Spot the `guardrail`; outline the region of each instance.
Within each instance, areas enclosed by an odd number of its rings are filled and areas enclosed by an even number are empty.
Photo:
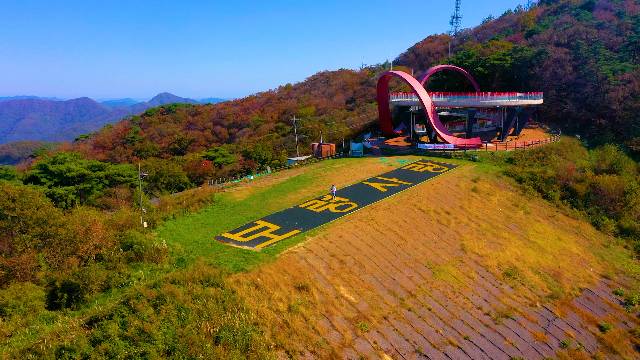
[[[487,100],[502,101],[531,101],[544,100],[544,96],[543,92],[429,92],[429,95],[433,101],[444,101],[467,100]],[[390,94],[390,99],[393,100],[417,101],[418,97],[413,92],[395,92]]]
[[[561,135],[554,135],[544,139],[525,141],[514,141],[502,143],[483,143],[481,147],[474,149],[435,149],[421,150],[417,153],[421,154],[440,157],[447,157],[449,158],[463,156],[459,154],[483,152],[511,151],[520,150],[525,150],[547,144],[556,142],[560,140]]]
[[[484,143],[482,147],[478,150],[487,152],[494,151],[510,151],[514,150],[525,149],[551,143],[556,142],[560,140],[560,135],[554,135],[548,138],[535,140],[525,141],[516,141],[501,143]]]

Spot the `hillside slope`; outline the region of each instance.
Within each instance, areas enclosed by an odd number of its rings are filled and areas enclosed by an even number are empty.
[[[539,119],[553,126],[587,137],[594,143],[619,142],[640,150],[640,129],[636,115],[640,109],[640,98],[636,95],[640,90],[640,5],[639,1],[586,0],[578,1],[556,0],[545,0],[528,10],[520,7],[513,11],[506,11],[498,20],[487,19],[482,25],[462,32],[452,43],[454,55],[446,62],[461,66],[471,72],[484,91],[544,91],[546,104],[540,108]],[[447,56],[449,37],[442,35],[430,37],[416,44],[399,56],[395,63],[412,68],[419,74],[435,62],[439,62]],[[441,77],[433,82],[433,89],[459,89],[464,83]]]
[[[611,247],[612,239],[596,231],[589,224],[568,217],[541,200],[527,197],[487,168],[469,165],[342,219],[306,237],[305,242],[280,256],[276,261],[248,273],[235,276],[233,283],[250,307],[256,311],[267,336],[279,350],[295,357],[328,358],[443,358],[503,359],[584,358],[592,356],[632,358],[638,355],[631,335],[640,323],[634,315],[626,312],[612,292],[632,276],[639,276],[637,264],[622,250]]]
[[[319,140],[321,131],[326,141],[341,141],[343,137],[347,139],[363,127],[371,123],[376,116],[375,89],[376,78],[379,68],[371,68],[360,71],[346,70],[319,73],[300,83],[282,86],[276,90],[264,92],[245,98],[212,105],[198,105],[168,108],[161,108],[101,130],[88,140],[75,144],[75,148],[92,158],[117,162],[127,162],[136,159],[154,157],[168,158],[197,153],[212,147],[228,144],[240,145],[237,151],[238,156],[246,148],[259,143],[267,154],[260,165],[271,165],[264,161],[281,156],[282,151],[295,151],[295,143],[291,129],[291,118],[295,115],[303,119],[301,123],[301,140],[303,144]]]
[[[346,159],[331,160],[279,172],[221,189],[205,187],[162,198],[146,215],[158,222],[158,212],[172,214],[144,236],[128,231],[111,255],[133,260],[130,271],[125,263],[105,262],[104,257],[61,277],[87,288],[86,298],[70,309],[58,310],[49,308],[51,285],[16,281],[0,291],[3,319],[0,330],[5,341],[0,350],[8,358],[48,357],[63,353],[78,356],[116,357],[120,355],[186,358],[267,358],[279,356],[328,358],[361,356],[407,358],[452,356],[538,358],[560,352],[562,359],[600,353],[613,358],[636,355],[630,347],[637,339],[637,293],[640,271],[636,258],[616,240],[596,231],[577,214],[572,218],[537,197],[522,193],[486,156],[479,163],[449,159],[462,167],[309,233],[289,238],[259,252],[230,247],[214,240],[217,234],[326,193],[329,183],[341,187],[394,169],[418,157]],[[102,227],[95,214],[79,208],[71,227],[87,226],[87,238],[100,237],[112,226],[122,227],[124,222],[137,227],[136,212],[113,212],[114,219]],[[32,207],[22,206],[19,224],[33,212]],[[49,219],[54,212],[45,212],[37,220]],[[623,311],[620,286],[629,313]],[[103,268],[113,263],[119,270]]]
[[[419,75],[429,67],[441,63],[452,63],[467,68],[479,81],[483,90],[545,91],[545,102],[537,117],[539,121],[583,136],[594,144],[605,142],[625,143],[629,149],[640,149],[640,132],[636,115],[640,109],[640,101],[636,95],[640,90],[639,42],[640,36],[640,6],[636,1],[580,0],[543,1],[530,9],[519,8],[462,33],[454,41],[448,35],[433,35],[418,43],[399,56],[393,63]],[[319,140],[321,132],[326,141],[339,143],[360,133],[364,129],[377,123],[375,88],[378,75],[389,68],[387,63],[356,70],[341,70],[320,72],[297,84],[289,84],[244,98],[220,104],[158,110],[100,131],[87,141],[77,144],[74,148],[93,158],[117,162],[125,162],[154,157],[178,159],[186,154],[197,157],[210,148],[228,145],[227,150],[235,154],[237,162],[226,165],[226,173],[282,164],[283,158],[295,151],[290,119],[295,115],[302,119],[300,124],[302,150],[311,142]],[[462,90],[468,86],[455,76],[436,77],[430,86],[434,90]],[[453,41],[453,56],[448,58],[448,43]]]
[[[63,101],[59,100],[33,97],[19,97],[7,98],[0,102],[0,144],[21,141],[47,141],[52,142],[71,141],[80,135],[94,132],[107,124],[115,122],[129,115],[141,113],[150,108],[173,103],[184,103],[195,104],[199,101],[179,97],[169,93],[160,93],[147,102],[123,103],[100,103],[92,99],[85,97]]]

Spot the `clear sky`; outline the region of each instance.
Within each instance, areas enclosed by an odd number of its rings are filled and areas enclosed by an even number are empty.
[[[319,71],[358,67],[362,64],[376,64],[391,59],[430,34],[448,31],[448,22],[454,6],[454,0],[428,1],[407,0],[401,1],[369,0],[344,1],[336,0],[200,0],[57,0],[0,0],[0,96],[25,95],[52,96],[63,98],[86,96],[97,98],[147,98],[164,91],[191,98],[213,97],[234,98],[269,89],[288,82],[298,82]],[[497,16],[523,2],[515,0],[462,0],[463,27],[474,27],[490,14]]]

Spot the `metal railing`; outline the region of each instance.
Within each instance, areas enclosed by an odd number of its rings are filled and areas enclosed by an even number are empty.
[[[461,101],[465,100],[486,101],[535,101],[544,100],[544,96],[543,92],[429,92],[429,95],[433,101]],[[413,92],[395,92],[390,94],[390,100],[405,101],[418,101],[418,97]]]
[[[556,142],[560,140],[560,135],[554,135],[548,138],[535,140],[523,141],[515,141],[500,143],[484,143],[482,147],[479,150],[488,152],[493,151],[509,151],[523,149],[529,149],[529,148],[551,143]]]
[[[482,146],[474,149],[465,149],[461,148],[451,149],[444,148],[440,149],[433,149],[419,150],[418,153],[420,154],[439,157],[445,157],[450,158],[459,157],[466,153],[489,152],[525,150],[560,141],[560,135],[553,135],[548,138],[542,139],[523,141],[513,141],[501,143],[483,143]]]

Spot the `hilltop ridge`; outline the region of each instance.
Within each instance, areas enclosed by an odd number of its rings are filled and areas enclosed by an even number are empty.
[[[612,141],[632,149],[640,149],[640,128],[634,124],[640,101],[634,94],[640,92],[639,38],[640,34],[640,5],[632,1],[577,1],[543,1],[528,9],[520,7],[495,19],[488,19],[477,27],[465,30],[455,39],[443,34],[430,36],[411,47],[394,61],[394,67],[418,74],[432,66],[441,63],[450,63],[467,69],[477,80],[484,91],[520,90],[545,92],[545,103],[536,116],[537,120],[565,132],[579,134],[593,145]],[[210,148],[222,146],[236,156],[237,162],[223,166],[226,172],[237,172],[246,163],[257,169],[286,162],[286,155],[295,152],[292,137],[290,119],[295,115],[301,118],[302,148],[319,139],[320,131],[326,141],[339,143],[377,125],[375,90],[377,78],[391,64],[380,64],[353,70],[322,71],[296,84],[288,84],[244,98],[213,105],[199,105],[144,114],[133,120],[125,120],[108,129],[101,130],[74,148],[93,158],[116,162],[124,162],[157,157],[166,159],[187,155],[195,157]],[[465,89],[464,84],[454,75],[436,76],[430,86],[430,90]],[[448,56],[448,42],[452,42],[452,57]],[[136,141],[130,141],[134,132]]]
[[[133,99],[118,99],[99,102],[87,97],[64,100],[53,98],[44,98],[33,96],[20,96],[0,98],[0,144],[21,141],[43,141],[54,142],[71,141],[80,135],[93,132],[108,124],[118,121],[125,117],[141,113],[150,108],[175,103],[200,104],[198,100],[180,97],[167,92],[158,94],[149,100],[141,102]],[[215,98],[207,98],[206,103],[215,102]]]

